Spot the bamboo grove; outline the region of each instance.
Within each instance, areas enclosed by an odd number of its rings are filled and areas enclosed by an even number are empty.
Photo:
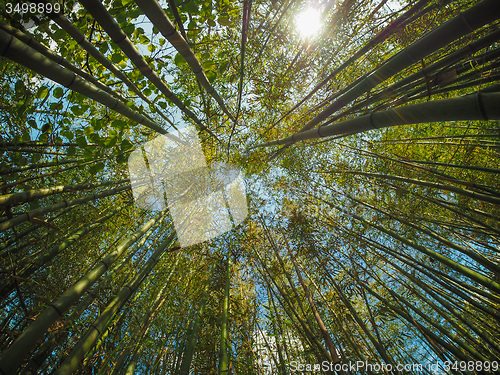
[[[500,356],[500,184],[499,177],[500,145],[500,2],[496,0],[323,0],[314,2],[286,0],[103,0],[32,1],[24,3],[2,2],[0,25],[0,163],[0,374],[290,374],[294,373],[393,374],[471,374],[496,373]],[[198,128],[207,162],[230,162],[244,171],[249,215],[243,223],[220,237],[181,249],[169,211],[145,211],[134,204],[127,165],[129,154],[149,140],[190,124]],[[309,5],[321,10],[321,28],[314,36],[302,37],[294,20]],[[360,368],[334,366],[362,363]]]

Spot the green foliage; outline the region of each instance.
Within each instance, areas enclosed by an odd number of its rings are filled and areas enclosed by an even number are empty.
[[[134,206],[134,197],[128,186],[128,155],[159,134],[106,106],[53,82],[7,59],[0,59],[0,210],[0,226],[15,223],[0,233],[1,353],[5,353],[32,323],[44,321],[44,311],[90,271],[101,266],[103,273],[35,338],[32,352],[25,348],[11,358],[28,373],[52,373],[89,331],[96,344],[79,359],[75,372],[124,373],[129,365],[144,374],[179,373],[186,352],[193,352],[190,373],[211,374],[228,372],[241,374],[288,373],[290,361],[318,364],[330,356],[313,311],[317,311],[344,362],[363,360],[390,363],[422,363],[441,360],[490,362],[499,358],[498,318],[499,298],[498,282],[499,206],[491,202],[500,197],[498,125],[492,121],[435,122],[373,130],[340,138],[296,144],[276,154],[277,148],[248,150],[252,145],[293,135],[355,81],[428,32],[472,5],[460,0],[438,6],[430,1],[408,25],[394,28],[388,39],[363,53],[294,111],[287,113],[321,81],[417,2],[390,2],[373,11],[381,2],[349,1],[331,2],[323,15],[324,29],[307,41],[300,38],[293,21],[306,2],[252,2],[243,69],[241,45],[244,6],[251,2],[189,0],[175,3],[180,25],[171,4],[160,3],[175,26],[186,31],[188,42],[213,87],[235,117],[240,77],[243,73],[242,106],[235,123],[199,84],[188,63],[146,18],[134,0],[103,1],[107,9],[153,69],[211,133],[198,129],[208,164],[230,161],[244,171],[250,216],[241,225],[211,241],[179,250],[174,242],[156,258],[151,255],[175,232],[169,214],[142,233],[136,234],[155,214]],[[108,60],[117,66],[150,102],[144,100],[42,13],[29,33],[78,69],[113,91],[116,100],[167,130],[193,123],[130,60],[78,1],[66,0],[63,13]],[[424,77],[421,70],[498,29],[496,20],[396,74],[332,115],[337,122],[387,108],[468,94],[498,82],[498,68],[495,43],[463,56]],[[391,97],[376,94],[414,73],[419,75]],[[2,15],[3,21],[20,30],[28,15]],[[108,317],[111,300],[127,292],[126,304]],[[102,262],[128,240],[130,244],[112,264]],[[149,270],[133,291],[129,284],[144,270]],[[81,227],[92,228],[85,236],[69,241]],[[100,331],[92,329],[97,318],[107,326]],[[227,357],[221,355],[221,341],[227,339]],[[53,248],[61,249],[52,259],[44,257]],[[439,78],[456,76],[456,81],[442,83]],[[199,327],[195,341],[189,339],[197,323]],[[2,199],[19,200],[19,204],[2,204]],[[19,276],[35,265],[28,277]]]

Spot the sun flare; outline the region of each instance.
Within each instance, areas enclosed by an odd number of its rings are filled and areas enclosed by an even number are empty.
[[[305,38],[309,38],[315,34],[321,27],[321,19],[319,10],[312,8],[308,8],[303,11],[297,15],[295,23],[296,23],[296,27],[301,36]]]

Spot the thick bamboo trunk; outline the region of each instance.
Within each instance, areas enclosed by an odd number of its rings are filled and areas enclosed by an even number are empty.
[[[379,84],[432,53],[461,37],[468,34],[482,26],[494,21],[500,16],[500,7],[497,0],[483,0],[425,35],[403,50],[389,59],[371,74],[362,80],[353,88],[329,106],[317,116],[306,124],[300,131],[301,132],[311,129],[339,109],[348,104],[363,94]]]
[[[19,224],[50,212],[53,212],[61,209],[78,205],[106,197],[111,196],[130,189],[130,184],[125,186],[111,189],[84,197],[71,200],[63,200],[63,201],[49,206],[36,209],[18,215],[13,218],[0,223],[0,233]]]
[[[42,54],[46,57],[58,64],[77,74],[85,80],[90,82],[100,89],[115,97],[125,104],[129,101],[124,97],[99,81],[91,75],[83,71],[66,60],[61,56],[50,50],[42,44],[35,40],[32,36],[27,33],[24,33],[7,24],[0,22],[0,28],[12,35]]]
[[[289,137],[257,145],[251,148],[269,147],[275,145],[291,144],[300,141],[338,135],[350,135],[384,127],[423,123],[467,120],[471,121],[500,120],[500,108],[497,103],[500,102],[500,93],[478,93],[450,99],[437,100],[400,107],[389,110],[377,112],[357,117],[353,119],[319,127],[315,129],[299,132]]]
[[[81,0],[80,2],[89,12],[93,17],[102,27],[111,38],[148,80],[152,83],[170,100],[184,113],[196,123],[200,129],[204,130],[220,143],[219,138],[199,120],[197,116],[190,110],[186,106],[170,89],[160,78],[146,61],[135,47],[126,34],[122,31],[120,27],[108,12],[102,3],[97,0]]]
[[[118,185],[129,182],[129,179],[122,179],[124,180],[110,181],[106,181],[94,183],[86,183],[65,185],[57,186],[49,188],[28,190],[22,192],[3,195],[0,196],[0,206],[7,206],[5,205],[13,206],[28,202],[34,201],[38,199],[47,197],[56,194],[68,192],[91,190],[98,188]]]
[[[71,312],[64,320],[66,324],[64,329],[59,331],[47,339],[30,358],[28,363],[23,371],[23,375],[30,375],[42,372],[41,367],[53,351],[55,347],[59,343],[65,342],[70,332],[70,328],[81,315],[102,291],[102,290],[110,287],[112,279],[117,276],[117,273],[122,270],[124,264],[137,253],[136,252],[144,243],[146,238],[153,234],[154,230],[153,227],[136,246],[137,250],[130,251],[129,255],[113,267],[109,272],[97,285],[94,282],[94,288],[88,288],[85,294],[78,304],[73,308]],[[125,236],[121,236],[108,250],[115,246]],[[144,250],[149,251],[152,245]],[[156,226],[162,221],[160,220],[155,226]],[[124,232],[128,232],[129,228]]]
[[[161,134],[167,134],[166,130],[154,122],[131,109],[117,99],[81,78],[74,73],[62,67],[23,43],[13,36],[0,29],[0,55],[28,68],[70,89],[94,100],[123,115],[133,121],[141,124]]]
[[[82,33],[65,17],[61,14],[57,14],[53,12],[47,14],[56,24],[75,40],[78,44],[101,64],[111,72],[119,79],[126,84],[129,89],[154,108],[156,107],[135,85],[131,80],[110,61],[105,56],[99,52],[95,46],[90,43]],[[34,0],[35,3],[47,3],[47,0]],[[167,119],[160,111],[156,111],[165,119]]]
[[[55,375],[71,374],[76,368],[80,362],[84,359],[85,355],[94,345],[108,326],[113,316],[123,307],[125,303],[137,290],[141,284],[161,258],[168,246],[172,245],[175,239],[175,235],[171,235],[160,244],[156,250],[151,256],[139,273],[120,291],[106,307],[89,329],[85,333],[74,347],[68,356],[56,371]],[[168,250],[170,252],[178,249],[178,247],[173,247]]]
[[[139,230],[134,233],[128,238],[120,243],[115,250],[110,253],[60,297],[46,308],[37,318],[0,357],[0,369],[6,374],[15,372],[36,345],[38,341],[52,324],[64,314],[83,294],[87,290],[105,273],[117,258],[121,256],[124,252],[150,229],[160,218],[162,214],[159,214],[155,219],[151,219]]]
[[[136,3],[143,12],[147,16],[160,32],[174,47],[186,61],[195,75],[198,81],[205,89],[216,101],[231,120],[235,120],[229,112],[226,106],[215,89],[210,83],[207,78],[200,63],[184,38],[177,30],[156,0],[135,0]]]

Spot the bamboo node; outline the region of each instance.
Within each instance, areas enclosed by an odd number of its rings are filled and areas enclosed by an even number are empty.
[[[479,92],[476,96],[476,100],[479,111],[484,120],[489,120],[484,104],[482,97],[482,93]]]

